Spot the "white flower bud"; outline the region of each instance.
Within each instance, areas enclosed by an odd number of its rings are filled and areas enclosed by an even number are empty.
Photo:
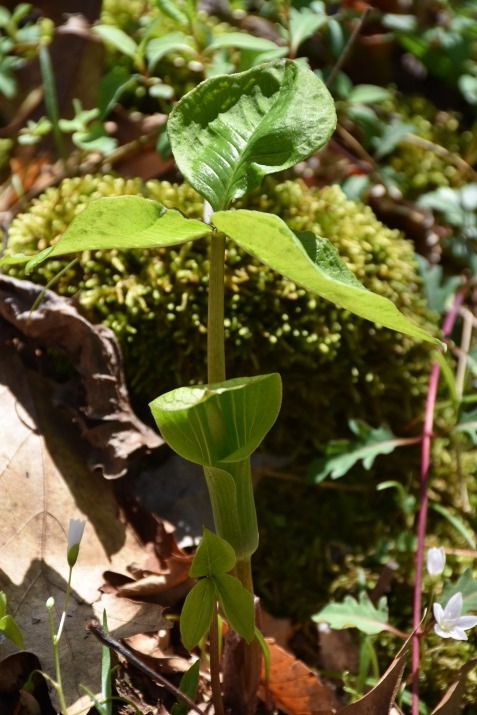
[[[427,559],[426,563],[428,572],[431,577],[436,577],[441,575],[445,568],[446,558],[444,550],[442,547],[433,547],[428,550],[427,555]]]

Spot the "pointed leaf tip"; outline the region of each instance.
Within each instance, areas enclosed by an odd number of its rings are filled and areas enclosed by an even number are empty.
[[[323,82],[305,65],[289,60],[277,60],[237,74],[219,76],[208,79],[182,98],[173,109],[168,120],[168,132],[175,160],[188,182],[210,203],[214,210],[224,209],[231,201],[245,195],[258,186],[265,175],[289,168],[319,149],[328,141],[336,126],[336,114],[332,97]]]

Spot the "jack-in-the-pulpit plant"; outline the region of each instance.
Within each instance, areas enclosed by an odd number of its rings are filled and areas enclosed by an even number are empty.
[[[259,675],[260,658],[253,620],[251,558],[259,543],[249,459],[273,425],[281,404],[281,382],[278,374],[226,379],[224,337],[224,265],[226,240],[230,240],[282,275],[361,317],[419,339],[437,342],[400,313],[392,302],[365,289],[343,263],[327,239],[310,233],[293,232],[277,215],[231,208],[233,202],[259,186],[264,175],[290,168],[324,146],[334,131],[336,119],[333,101],[323,82],[301,61],[278,60],[238,74],[209,78],[180,100],[169,116],[168,133],[174,157],[186,180],[204,197],[204,222],[185,218],[178,212],[141,197],[128,196],[95,200],[74,220],[58,242],[29,261],[30,268],[49,257],[93,249],[153,249],[201,239],[211,241],[210,255],[207,350],[208,362],[207,384],[180,388],[155,399],[150,408],[165,439],[177,453],[204,468],[218,539],[206,532],[204,545],[199,547],[191,574],[200,579],[187,601],[182,627],[183,641],[191,647],[211,627],[211,671],[214,667],[213,657],[217,602],[232,627],[251,645],[244,646],[235,673],[243,688],[234,698],[234,713],[253,713]],[[215,711],[221,713],[220,682],[213,675]],[[205,604],[205,615],[198,629],[189,613]]]

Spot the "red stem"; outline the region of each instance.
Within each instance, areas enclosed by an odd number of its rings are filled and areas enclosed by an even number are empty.
[[[417,526],[417,545],[415,571],[415,580],[413,602],[413,630],[417,630],[421,620],[421,607],[422,575],[424,556],[424,550],[428,505],[428,495],[427,490],[434,412],[440,371],[439,362],[434,362],[431,369],[425,407],[425,412],[421,446],[420,485],[420,503]],[[418,683],[420,652],[419,654],[419,636],[417,633],[412,640],[412,715],[419,715],[419,690]],[[444,319],[442,330],[444,338],[448,337],[452,330],[463,299],[462,294],[456,294],[452,307]]]

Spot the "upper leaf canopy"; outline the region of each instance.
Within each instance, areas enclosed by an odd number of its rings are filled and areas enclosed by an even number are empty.
[[[439,344],[439,341],[407,319],[389,299],[368,290],[359,282],[340,258],[336,250],[330,242],[309,232],[304,233],[294,232],[278,217],[270,214],[247,210],[218,211],[211,218],[211,222],[218,230],[222,231],[245,250],[279,273],[307,289],[363,318],[413,337]]]
[[[171,112],[168,122],[168,133],[176,162],[187,180],[211,205],[215,211],[225,209],[230,202],[250,192],[260,184],[264,175],[288,168],[303,160],[326,143],[335,129],[336,117],[333,100],[325,85],[311,70],[301,63],[289,60],[278,60],[241,73],[210,78],[182,98]]]
[[[129,249],[154,248],[176,245],[195,239],[208,233],[210,229],[200,221],[185,218],[178,211],[168,210],[159,203],[137,196],[128,196],[100,198],[90,203],[71,223],[56,244],[43,250],[27,263],[26,270],[30,271],[39,263],[49,257],[90,250],[115,248],[120,250]]]

